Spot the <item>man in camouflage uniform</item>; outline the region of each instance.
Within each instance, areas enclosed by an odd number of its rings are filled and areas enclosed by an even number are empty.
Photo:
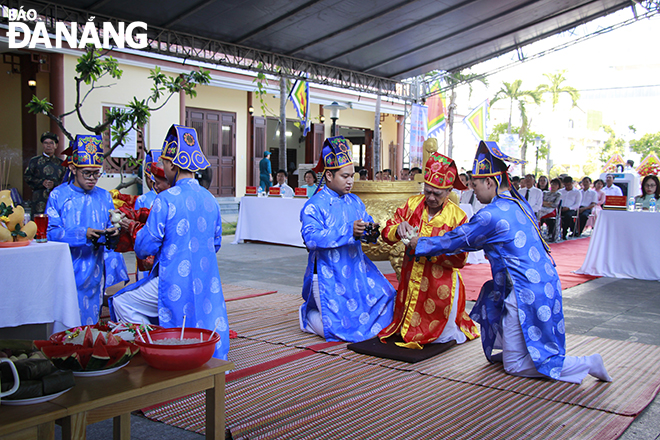
[[[54,154],[57,147],[58,141],[57,135],[46,131],[41,137],[41,141],[43,146],[43,154],[35,157],[31,158],[25,171],[24,175],[26,183],[31,187],[33,191],[31,208],[32,218],[37,214],[44,214],[49,195],[53,188],[59,185],[62,181],[66,169],[61,165],[63,161]]]

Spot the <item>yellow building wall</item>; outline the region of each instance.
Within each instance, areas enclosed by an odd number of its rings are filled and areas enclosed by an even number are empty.
[[[236,115],[236,159],[235,163],[236,175],[236,197],[240,197],[244,195],[246,186],[247,146],[248,139],[247,130],[248,107],[247,102],[247,92],[245,91],[209,86],[197,86],[197,97],[193,99],[186,97],[186,107],[189,107],[235,113]],[[255,103],[255,114],[258,106]]]
[[[121,79],[115,79],[105,76],[96,85],[103,87],[96,89],[90,93],[81,108],[81,112],[88,125],[93,126],[101,122],[103,117],[102,110],[103,106],[125,106],[135,97],[139,100],[147,99],[151,93],[152,81],[148,78],[150,69],[124,64],[119,59],[119,67],[123,72]],[[149,122],[145,128],[145,150],[160,149],[168,129],[174,123],[179,123],[179,94],[174,94],[164,107],[152,113]],[[68,111],[74,108],[76,95],[75,81],[73,79],[76,75],[75,69],[77,61],[77,57],[70,55],[65,55],[64,63],[65,93],[65,110]],[[72,135],[87,133],[75,114],[66,118],[65,126]],[[99,181],[98,186],[109,190],[115,188],[120,181],[118,177],[113,178],[105,177]],[[135,194],[138,189],[134,186],[121,192]],[[91,87],[83,84],[81,88],[81,94],[86,93]],[[149,104],[152,108],[162,104],[163,99],[156,104]]]
[[[21,128],[22,124],[21,107],[21,74],[15,74],[9,75],[0,70],[0,88],[3,92],[2,101],[2,105],[0,105],[0,166],[10,167],[8,183],[10,187],[14,187],[22,189],[23,181],[22,152],[22,133]],[[9,70],[10,68],[8,64],[2,64],[3,70]],[[3,175],[3,180],[0,185],[5,185],[8,179]]]

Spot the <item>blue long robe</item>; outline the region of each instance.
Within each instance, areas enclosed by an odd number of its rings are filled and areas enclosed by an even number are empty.
[[[153,189],[148,192],[141,195],[136,199],[134,208],[137,212],[140,208],[145,208],[150,209],[155,199],[156,199],[157,193]]]
[[[350,193],[341,196],[325,186],[321,191],[308,200],[301,212],[302,232],[303,238],[309,252],[308,263],[304,278],[302,294],[304,301],[301,311],[303,325],[307,325],[307,309],[321,309],[325,336],[326,340],[337,341],[358,342],[375,337],[392,320],[394,299],[397,293],[392,285],[362,251],[361,242],[353,238],[353,224],[355,220],[373,221],[360,198]],[[316,305],[312,291],[312,282],[315,265],[317,270],[321,305]]]
[[[483,249],[491,265],[493,280],[485,283],[471,314],[472,319],[480,323],[483,349],[488,360],[493,362],[492,350],[501,348],[502,320],[505,310],[504,300],[511,293],[516,295],[519,310],[518,317],[522,328],[527,349],[538,372],[554,379],[559,379],[565,358],[565,332],[562,302],[561,285],[554,263],[544,248],[542,241],[532,221],[535,217],[528,204],[523,202],[519,205],[512,200],[509,192],[505,191],[476,213],[467,224],[462,225],[440,237],[419,238],[415,255],[422,256],[446,254]]]
[[[106,251],[104,245],[95,250],[91,241],[86,238],[87,228],[106,229],[112,227],[109,217],[109,210],[114,208],[110,192],[96,186],[90,191],[85,191],[71,183],[59,185],[51,192],[46,209],[49,220],[47,236],[49,240],[68,243],[71,252],[77,288],[82,324],[93,324],[98,323],[104,288],[101,282],[104,275],[108,286],[120,281],[128,281],[128,276],[123,257],[113,251]]]
[[[212,330],[216,327],[221,339],[216,346],[214,357],[226,360],[229,348],[229,326],[216,255],[221,246],[222,228],[220,209],[214,197],[194,179],[180,179],[173,187],[159,194],[153,204],[145,226],[137,233],[134,248],[139,259],[155,254],[154,267],[146,278],[124,290],[135,288],[158,276],[158,309],[160,325],[169,328],[181,326],[186,315],[186,327],[194,327]]]

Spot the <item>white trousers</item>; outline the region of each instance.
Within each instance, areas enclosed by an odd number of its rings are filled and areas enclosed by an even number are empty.
[[[322,312],[320,308],[320,294],[318,284],[318,275],[314,273],[312,283],[312,292],[316,305],[319,309],[311,309],[307,311],[307,325],[304,327],[303,322],[302,311],[304,304],[299,308],[299,321],[300,329],[304,332],[315,334],[325,338],[322,317]]]
[[[509,374],[524,377],[547,377],[537,371],[526,346],[522,329],[519,319],[517,303],[515,292],[511,292],[505,301],[506,313],[503,318],[502,359],[505,371]],[[591,356],[582,357],[570,356],[565,356],[564,362],[560,378],[557,380],[580,384],[594,366],[595,359]]]
[[[138,323],[149,322],[150,318],[158,317],[158,289],[159,277],[156,277],[135,289],[124,293],[113,299],[113,308],[118,320],[130,323]]]

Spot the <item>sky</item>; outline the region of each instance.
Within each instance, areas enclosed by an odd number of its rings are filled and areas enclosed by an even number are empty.
[[[579,107],[585,110],[599,110],[603,112],[603,123],[614,126],[618,135],[635,139],[646,133],[660,132],[660,126],[657,107],[660,96],[660,50],[656,47],[660,37],[660,16],[639,20],[629,25],[575,44],[569,47],[533,60],[523,62],[488,77],[489,87],[477,86],[470,101],[471,106],[476,105],[486,97],[491,99],[504,81],[510,82],[520,78],[524,89],[534,89],[537,85],[547,82],[543,74],[566,70],[566,84],[574,87],[581,92]],[[522,52],[526,55],[575,39],[575,35],[580,36],[634,17],[630,7],[579,27],[571,35],[565,33],[523,48]],[[507,54],[497,59],[482,63],[472,68],[472,72],[492,72],[496,66],[509,64],[517,58],[517,54]],[[638,129],[636,135],[627,131],[628,124]]]

